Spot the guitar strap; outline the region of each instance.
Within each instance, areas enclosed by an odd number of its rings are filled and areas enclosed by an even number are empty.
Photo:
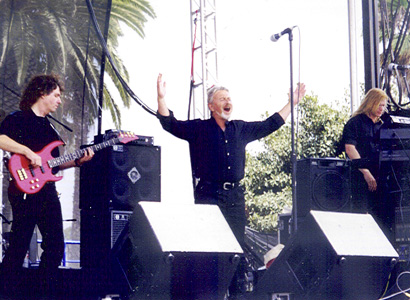
[[[73,130],[66,125],[61,122],[55,118],[48,114],[47,116],[46,116],[49,121],[50,125],[57,134],[60,140],[66,145],[66,143],[61,136],[59,132],[50,120],[51,119],[53,120],[63,127],[67,130],[71,132],[73,132]]]
[[[73,130],[69,127],[58,120],[49,114],[45,117],[50,118],[56,122],[60,125],[64,127],[64,128],[70,132],[73,132]]]

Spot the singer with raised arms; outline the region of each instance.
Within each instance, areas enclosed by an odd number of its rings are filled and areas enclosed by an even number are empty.
[[[226,219],[239,243],[244,247],[244,234],[246,223],[244,189],[240,182],[244,178],[245,158],[245,148],[248,143],[264,137],[275,131],[281,127],[291,112],[290,99],[281,110],[263,121],[248,122],[240,120],[230,120],[234,105],[227,88],[220,86],[214,86],[208,90],[208,107],[211,112],[211,117],[206,120],[197,119],[184,121],[178,120],[167,106],[165,101],[166,89],[166,84],[162,79],[162,75],[158,74],[157,85],[158,117],[163,128],[174,136],[187,141],[189,145],[192,173],[194,185],[194,196],[196,204],[213,204],[218,205]],[[301,82],[293,92],[294,106],[305,96],[305,85]],[[237,292],[237,288],[231,285],[231,293]],[[244,276],[242,271],[238,269],[237,276]],[[239,269],[245,267],[240,264]],[[249,101],[246,105],[251,105]]]
[[[54,294],[57,282],[58,268],[61,263],[64,253],[64,240],[61,205],[54,181],[46,183],[44,187],[36,193],[32,194],[25,193],[17,188],[15,178],[9,182],[8,198],[12,207],[13,217],[11,231],[10,242],[1,266],[1,285],[4,293],[17,297],[27,288],[22,280],[21,270],[36,224],[42,236],[41,248],[43,250],[39,267],[39,285],[41,294]],[[24,156],[29,161],[31,170],[41,168],[44,162],[38,152],[51,143],[62,139],[48,118],[49,113],[54,113],[62,102],[61,97],[63,86],[58,77],[54,75],[37,75],[30,80],[23,92],[19,106],[20,110],[9,114],[1,124],[0,129],[0,148],[15,154]],[[82,157],[60,165],[59,170],[80,166],[92,159],[94,153],[92,149],[87,148]],[[59,148],[54,148],[51,154],[56,158],[59,154]]]

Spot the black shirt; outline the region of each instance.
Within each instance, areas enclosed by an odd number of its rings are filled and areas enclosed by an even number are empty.
[[[382,125],[382,122],[375,123],[365,114],[360,114],[353,117],[348,121],[344,127],[343,134],[343,140],[344,144],[351,144],[355,146],[361,157],[376,161],[378,160],[380,137],[380,129]]]
[[[26,146],[35,152],[42,150],[47,145],[52,142],[60,139],[60,137],[46,117],[39,117],[31,110],[27,111],[17,111],[12,113],[7,116],[0,126],[0,134],[6,135],[17,142]],[[59,155],[58,148],[55,148],[51,154],[55,157]]]
[[[235,182],[239,181],[244,177],[245,159],[245,147],[250,142],[265,137],[282,126],[285,123],[281,116],[277,113],[263,121],[253,122],[247,122],[239,120],[227,121],[225,132],[220,128],[213,117],[206,120],[202,120],[198,119],[185,121],[180,121],[176,119],[171,111],[170,116],[166,117],[157,114],[164,129],[177,137],[185,140],[189,142],[192,171],[194,177],[198,178],[202,181],[215,182]]]

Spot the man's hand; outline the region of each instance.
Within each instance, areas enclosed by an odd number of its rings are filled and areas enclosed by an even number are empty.
[[[367,182],[369,191],[373,192],[376,191],[377,187],[377,183],[374,177],[369,170],[364,170],[366,171],[362,172],[365,180]]]
[[[158,113],[163,116],[169,116],[170,114],[165,102],[166,88],[166,82],[164,81],[162,81],[162,75],[161,72],[158,76],[157,81],[157,93],[158,109]]]
[[[34,167],[40,167],[42,164],[42,158],[37,154],[31,150],[27,148],[27,150],[25,154],[24,154],[26,158],[30,161],[30,164]]]
[[[293,93],[293,101],[294,105],[297,105],[304,96],[306,91],[304,83],[298,83],[296,88],[294,92]],[[289,96],[289,101],[291,101],[290,97]],[[290,96],[290,92],[289,90],[289,94]]]
[[[89,161],[93,158],[94,154],[94,150],[93,152],[92,148],[86,148],[83,156],[79,159],[78,160],[78,164],[80,165],[84,164],[84,163]]]
[[[298,83],[298,84],[294,92],[293,93],[293,104],[296,105],[298,104],[300,100],[304,97],[305,93],[305,84],[303,83]],[[289,100],[285,106],[278,112],[279,114],[282,118],[285,121],[291,112],[291,102],[290,91],[291,93],[290,89],[288,94]]]
[[[158,100],[163,99],[165,98],[166,92],[166,82],[164,81],[162,81],[162,76],[161,72],[158,76],[157,81],[157,92]]]

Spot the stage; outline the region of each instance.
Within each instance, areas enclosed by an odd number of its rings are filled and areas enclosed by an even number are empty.
[[[383,294],[385,299],[410,285],[410,278],[403,264],[398,263],[398,254],[369,214],[361,214],[312,211],[296,233],[290,236],[283,249],[268,268],[261,266],[261,253],[277,244],[279,239],[247,229],[247,247],[242,251],[217,207],[210,205],[165,205],[159,202],[142,202],[136,208],[129,222],[129,228],[125,227],[108,255],[110,261],[100,261],[100,265],[86,265],[81,268],[60,268],[53,296],[47,297],[39,287],[38,270],[23,268],[21,288],[10,297],[4,296],[0,299],[83,299],[92,300],[96,299],[165,300],[220,300],[231,299],[268,300],[301,300],[312,299],[371,300],[380,299]],[[227,291],[241,257],[246,258],[247,270],[241,294],[234,298],[227,298]],[[190,216],[192,226],[184,226],[182,215]],[[390,299],[408,299],[402,293]],[[394,282],[397,277],[401,280],[398,286],[393,282],[387,285],[389,280]]]

